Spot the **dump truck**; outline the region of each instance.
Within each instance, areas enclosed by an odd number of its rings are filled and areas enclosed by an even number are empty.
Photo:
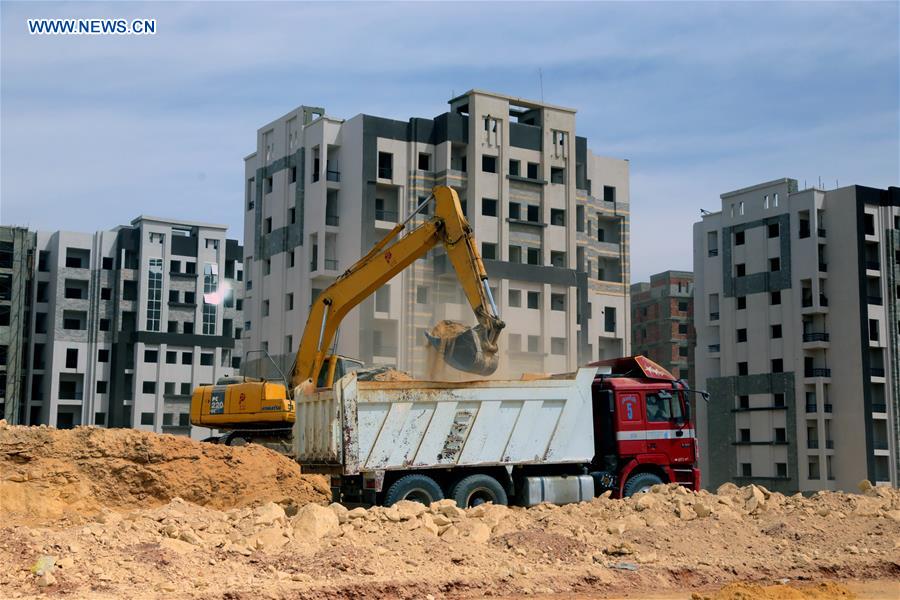
[[[594,363],[568,374],[508,380],[478,380],[466,382],[364,381],[352,372],[328,387],[295,397],[294,455],[306,471],[329,475],[335,502],[390,505],[403,499],[427,503],[450,497],[462,508],[487,502],[528,506],[544,502],[560,504],[587,500],[610,490],[615,497],[628,497],[660,483],[676,483],[694,491],[700,488],[697,441],[691,416],[692,396],[699,393],[648,358],[639,356]]]

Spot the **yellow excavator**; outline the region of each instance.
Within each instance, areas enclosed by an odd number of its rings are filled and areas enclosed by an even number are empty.
[[[289,438],[295,418],[294,394],[302,393],[303,389],[330,387],[345,374],[363,368],[363,363],[329,352],[341,322],[347,313],[408,266],[439,244],[443,245],[477,320],[477,325],[450,337],[428,336],[428,340],[442,355],[446,363],[459,370],[485,376],[493,373],[498,366],[497,339],[505,324],[501,320],[488,283],[488,279],[474,236],[462,210],[456,191],[446,186],[436,186],[428,197],[401,223],[396,226],[364,256],[319,295],[312,304],[291,373],[279,380],[232,377],[220,379],[216,385],[198,387],[191,397],[191,424],[211,428],[228,433],[207,440],[230,445],[273,438]],[[423,212],[433,199],[434,215],[402,237],[398,237],[416,215]]]

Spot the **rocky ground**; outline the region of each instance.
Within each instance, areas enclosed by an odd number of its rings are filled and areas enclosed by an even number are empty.
[[[70,507],[52,518],[0,508],[0,597],[139,598],[277,599],[550,597],[554,598],[645,597],[737,599],[850,598],[853,580],[871,581],[885,598],[900,596],[900,490],[864,486],[860,494],[830,493],[787,497],[760,487],[724,485],[717,493],[692,493],[676,486],[656,486],[652,492],[627,501],[605,498],[563,507],[543,505],[530,509],[484,506],[462,511],[447,500],[428,506],[404,502],[390,508],[354,509],[322,504],[316,483],[296,473],[280,477],[312,495],[297,500],[273,482],[267,499],[264,478],[278,471],[258,472],[257,490],[236,491],[229,501],[209,501],[216,488],[193,492],[192,501],[144,494],[144,500],[126,504],[118,495],[95,495],[85,511],[73,496],[53,497]],[[26,433],[0,428],[1,504],[15,486],[33,486],[45,476],[35,478],[21,458]],[[87,483],[74,487],[66,476],[54,475],[41,490],[53,496],[55,482],[73,494],[92,487]],[[268,452],[261,448],[222,449],[232,453],[226,464],[248,464],[250,453]],[[49,435],[62,434],[97,438],[97,433],[51,431]],[[215,485],[204,476],[185,487]],[[75,474],[85,468],[84,456],[72,462]],[[163,475],[158,474],[153,490],[165,489]],[[236,482],[217,488],[234,491]],[[206,460],[220,460],[200,449]],[[140,495],[132,489],[120,495]]]

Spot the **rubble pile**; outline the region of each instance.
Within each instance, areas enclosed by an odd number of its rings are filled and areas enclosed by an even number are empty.
[[[331,494],[325,477],[303,475],[296,463],[261,446],[231,447],[202,443],[183,437],[134,430],[81,427],[70,430],[58,430],[54,428],[9,426],[0,420],[0,517],[39,520],[66,516],[76,519],[99,512],[105,508],[131,509],[162,504],[178,497],[196,504],[222,509],[282,500],[300,503],[325,501]]]
[[[675,485],[657,485],[650,492],[624,501],[605,497],[566,506],[542,505],[528,509],[488,505],[463,510],[447,499],[428,506],[404,501],[391,507],[355,508],[287,500],[220,510],[176,498],[161,506],[121,512],[105,509],[88,522],[35,528],[13,523],[0,524],[0,558],[8,568],[0,576],[0,598],[64,590],[69,598],[121,595],[137,588],[162,597],[338,598],[427,598],[544,595],[676,590],[690,597],[734,598],[782,579],[816,581],[824,577],[863,578],[895,582],[900,575],[900,490],[865,485],[861,494],[821,492],[810,497],[781,495],[757,486],[738,487],[727,483],[715,493],[690,491]],[[777,598],[838,598],[839,585],[830,590],[809,589],[819,595],[759,596]],[[738,580],[744,587],[711,591]]]

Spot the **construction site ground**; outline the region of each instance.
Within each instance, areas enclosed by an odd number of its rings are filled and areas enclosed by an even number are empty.
[[[329,502],[327,482],[321,476],[306,475],[289,459],[258,446],[231,448],[138,431],[84,428],[62,431],[44,427],[0,426],[0,598],[47,597],[73,598],[334,599],[532,598],[582,600],[601,598],[767,599],[900,598],[900,491],[865,485],[853,493],[822,492],[809,496],[786,496],[755,486],[724,485],[715,493],[693,493],[676,486],[656,486],[651,492],[625,501],[605,497],[566,506],[542,505],[528,509],[486,505],[463,511],[447,500],[429,507],[405,501],[391,508],[349,509]]]

